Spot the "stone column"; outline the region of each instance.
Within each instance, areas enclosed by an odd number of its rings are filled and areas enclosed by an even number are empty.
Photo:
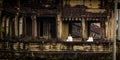
[[[111,24],[112,26],[111,20],[111,18],[108,24],[109,26],[108,30],[109,28],[108,33],[109,31],[109,40],[111,40],[112,36],[111,37],[112,32],[111,34],[112,30],[110,29],[112,28]]]
[[[61,38],[62,32],[62,23],[61,14],[58,14],[57,17],[57,22],[56,20],[57,24],[57,38]]]
[[[114,25],[115,20],[114,22],[115,18],[115,15],[113,11],[112,12],[111,16],[112,14],[112,16],[110,20],[110,31],[111,29],[110,34],[111,32],[110,36],[110,40],[114,40],[114,35],[115,37],[114,33],[114,29],[115,25],[114,27],[115,23]]]
[[[34,38],[37,37],[37,25],[36,16],[34,15],[35,16],[31,16],[32,22],[32,35]]]
[[[109,27],[108,22],[107,20],[105,24],[106,25],[106,29],[105,33],[106,31],[106,37],[108,41],[108,25]]]
[[[111,18],[107,17],[106,26],[106,35],[108,41],[110,38],[110,19]]]
[[[3,39],[5,36],[5,21],[6,17],[5,16],[2,18],[1,29],[1,38]]]
[[[86,27],[85,18],[82,18],[82,38],[84,38],[82,39],[87,38],[87,31]]]
[[[120,9],[118,9],[119,13],[118,11],[118,35],[117,39],[120,40]]]
[[[19,35],[20,37],[23,33],[23,17],[20,17],[19,24]]]
[[[14,20],[15,30],[15,36],[18,37],[18,16],[15,16]]]
[[[7,17],[6,22],[6,35],[8,38],[9,28],[9,17]]]

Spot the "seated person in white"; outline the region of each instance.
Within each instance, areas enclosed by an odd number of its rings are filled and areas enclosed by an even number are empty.
[[[88,42],[93,42],[93,38],[94,37],[90,36],[87,41]]]
[[[73,39],[71,35],[72,34],[69,34],[67,40],[65,40],[70,42],[74,40]]]

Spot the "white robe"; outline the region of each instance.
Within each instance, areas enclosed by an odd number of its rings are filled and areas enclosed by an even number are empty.
[[[67,40],[65,41],[71,41],[69,42],[73,41],[73,40],[72,36],[68,36]]]
[[[87,41],[88,42],[93,42],[93,37],[89,37]]]

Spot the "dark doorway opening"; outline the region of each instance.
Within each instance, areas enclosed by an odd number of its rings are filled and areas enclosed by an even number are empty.
[[[56,18],[54,17],[37,17],[37,36],[41,37],[50,38],[56,38]]]
[[[28,36],[32,36],[32,21],[31,17],[26,17],[26,35]]]
[[[78,38],[82,37],[82,25],[80,21],[78,22],[79,21],[72,22],[74,21],[70,22],[69,23],[69,33],[73,35],[72,36],[75,38]]]
[[[94,38],[95,39],[99,39],[101,36],[101,25],[100,21],[88,21],[87,24],[87,30],[88,36],[92,35]]]

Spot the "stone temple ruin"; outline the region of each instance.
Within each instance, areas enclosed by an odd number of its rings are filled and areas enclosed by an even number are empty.
[[[0,0],[0,59],[3,59],[10,60],[8,59],[17,60],[15,59],[22,60],[30,59],[35,60],[43,59],[50,60],[68,60],[66,59],[73,60],[101,60],[112,60],[113,54],[114,29],[115,15],[115,10],[114,12],[115,5],[114,0]],[[116,49],[117,53],[116,55],[118,60],[120,59],[118,56],[119,56],[120,43],[119,32],[120,32],[119,28],[120,28],[118,23],[117,33],[117,37],[118,36],[116,40],[117,42]],[[73,38],[73,42],[67,42],[66,40],[68,36],[68,34],[71,34]],[[93,41],[89,42],[87,42],[87,38],[88,39],[91,34],[93,38]],[[118,22],[119,24],[119,19]]]

